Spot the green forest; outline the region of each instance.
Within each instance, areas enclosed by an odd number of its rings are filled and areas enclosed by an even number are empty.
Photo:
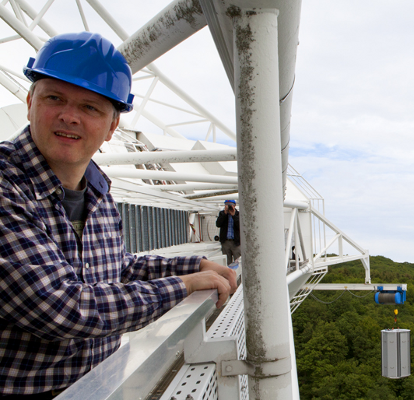
[[[310,295],[292,315],[300,395],[301,400],[357,400],[364,399],[387,400],[414,400],[414,375],[401,379],[389,379],[381,376],[381,330],[398,327],[411,330],[411,342],[413,341],[414,323],[414,264],[406,263],[398,263],[381,256],[374,256],[370,258],[372,283],[408,283],[407,300],[404,305],[377,305],[374,300],[374,292],[312,291],[317,299]],[[329,272],[321,282],[325,283],[364,283],[364,269],[360,260],[329,267]],[[397,324],[394,320],[394,309],[398,309]]]

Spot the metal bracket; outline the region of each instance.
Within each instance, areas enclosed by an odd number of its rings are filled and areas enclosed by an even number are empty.
[[[247,361],[242,360],[222,361],[221,367],[222,371],[221,372],[223,376],[247,375],[259,378],[277,376],[286,374],[290,372],[292,367],[291,362],[291,357],[287,357],[287,358],[270,361],[263,362],[259,364],[254,364]]]

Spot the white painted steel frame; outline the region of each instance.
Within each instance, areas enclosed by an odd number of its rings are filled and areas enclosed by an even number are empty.
[[[202,120],[209,120],[207,138],[212,134],[215,142],[216,128],[235,141],[236,135],[210,113],[185,93],[167,77],[153,64],[148,64],[169,49],[173,42],[177,44],[205,25],[204,17],[196,9],[197,22],[195,27],[185,26],[183,31],[171,35],[169,44],[164,47],[155,46],[146,50],[146,58],[139,57],[133,50],[146,35],[144,27],[130,37],[120,24],[106,11],[99,1],[87,0],[92,7],[124,42],[119,48],[128,56],[135,73],[144,66],[143,73],[153,81],[149,88],[143,95],[138,94],[136,98],[142,98],[141,106],[136,103],[137,114],[129,128],[133,128],[141,116],[148,118],[166,132],[176,137],[185,137],[171,127],[198,123]],[[276,97],[272,111],[280,109],[282,122],[277,123],[276,135],[282,132],[282,138],[279,137],[278,151],[282,153],[283,162],[287,167],[288,132],[290,113],[291,92],[294,79],[294,57],[296,53],[298,19],[301,1],[270,1],[254,2],[255,6],[265,5],[287,7],[289,2],[292,22],[290,26],[284,25],[280,35],[290,32],[287,36],[292,42],[286,47],[285,38],[274,46],[274,37],[265,37],[260,40],[260,46],[276,49],[278,45],[283,46],[283,50],[287,57],[280,60],[280,69],[273,74],[281,79],[273,86],[280,88],[281,98]],[[291,308],[296,307],[317,284],[327,271],[326,266],[352,259],[341,254],[337,257],[321,257],[329,247],[325,241],[325,225],[338,232],[334,242],[338,242],[341,250],[341,240],[345,240],[362,254],[353,257],[362,259],[366,270],[366,282],[369,277],[369,262],[368,253],[328,222],[324,216],[323,202],[305,184],[302,189],[311,202],[312,212],[307,214],[314,217],[321,222],[319,232],[315,230],[312,236],[315,241],[319,235],[320,257],[307,265],[300,265],[296,259],[295,270],[288,277],[289,285],[298,284],[304,280],[310,282],[303,292],[299,291],[291,301]],[[36,51],[42,46],[44,40],[32,31],[37,25],[48,36],[53,36],[58,33],[44,20],[48,10],[54,1],[48,0],[38,14],[26,0],[10,1],[14,14],[7,8],[5,0],[0,6],[0,17],[19,34],[15,36],[1,39],[0,44],[22,36]],[[179,203],[182,209],[215,212],[218,208],[206,201],[202,202],[189,200],[169,193],[162,194],[157,186],[150,189],[129,180],[114,178],[114,194],[127,201],[146,204],[155,202],[158,206],[176,208]],[[178,124],[166,124],[156,116],[145,110],[146,105],[157,100],[151,97],[154,87],[159,84],[163,84],[181,97],[193,110],[180,110],[198,118],[194,121],[184,119]],[[237,48],[232,39],[232,22],[228,19],[223,20],[223,8],[218,15],[218,25],[214,28],[213,20],[210,27],[217,44],[220,28],[224,47],[231,49],[226,62],[219,44],[218,47],[227,71],[233,68],[233,63],[242,64],[241,60],[234,59],[233,48]],[[0,83],[13,93],[23,102],[26,96],[25,89],[15,78],[22,79],[18,75],[12,76],[8,70],[0,67]],[[292,224],[289,233],[297,245],[300,241],[300,225],[296,208],[306,208],[308,204],[295,204],[286,200],[284,206],[293,207]],[[281,249],[275,258],[271,251],[261,262],[262,266],[281,264],[280,271],[287,266],[288,253]],[[256,170],[246,165],[239,169],[243,177]],[[88,26],[80,1],[76,0],[84,26]],[[287,312],[282,311],[283,316],[277,321],[281,330],[285,325]],[[209,4],[220,8],[217,1],[201,1],[204,8]],[[261,200],[274,202],[274,196],[267,193]],[[266,131],[270,121],[261,121],[266,130],[258,126],[258,132]],[[233,80],[234,70],[227,74],[233,86],[238,90]],[[157,40],[161,43],[166,32],[161,29]],[[237,4],[251,6],[253,1],[236,1]],[[283,18],[275,23],[280,25],[286,24],[288,19]],[[283,183],[276,183],[279,187],[277,195],[283,192]],[[173,5],[186,5],[186,1],[174,1]],[[163,12],[154,17],[160,24]],[[278,210],[282,209],[284,203],[280,201],[277,205]],[[24,13],[31,19],[31,23],[26,23]],[[257,182],[257,187],[264,186],[266,182]],[[164,103],[177,111],[176,105]],[[159,173],[151,179],[162,179]],[[173,7],[169,6],[165,11],[171,13]],[[282,171],[276,172],[283,175],[286,171],[284,166]],[[264,145],[264,138],[260,138],[260,145]],[[314,204],[322,204],[322,211]],[[141,77],[135,76],[133,81],[138,81]],[[243,149],[242,154],[248,153],[248,149]],[[216,195],[215,200],[225,198]],[[257,231],[261,238],[265,235],[261,232]],[[269,167],[264,162],[261,167]],[[229,25],[231,32],[228,40]],[[257,56],[264,61],[265,57]],[[309,224],[315,228],[316,224]]]

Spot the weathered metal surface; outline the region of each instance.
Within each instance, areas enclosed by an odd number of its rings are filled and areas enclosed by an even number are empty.
[[[196,32],[205,27],[207,23],[198,0],[177,0],[172,2],[138,31],[128,39],[118,48],[125,57],[130,65],[133,73],[138,71]]]
[[[292,398],[291,377],[290,371],[270,376],[266,372],[271,364],[290,359],[288,322],[289,323],[284,240],[283,194],[279,106],[278,13],[276,9],[261,10],[253,9],[242,9],[233,6],[228,8],[227,14],[232,17],[234,26],[236,111],[237,117],[239,188],[242,224],[241,237],[242,241],[243,277],[246,330],[247,361],[256,366],[254,376],[249,376],[250,399],[280,399],[287,400]]]
[[[281,139],[283,186],[285,187],[288,164],[288,156],[290,136],[290,123],[295,73],[296,54],[298,43],[299,26],[300,18],[301,0],[200,0],[210,30],[214,39],[223,64],[232,86],[234,89],[234,66],[233,29],[232,18],[238,14],[239,10],[248,9],[259,11],[261,9],[275,9],[279,11],[278,29],[279,39],[278,46],[279,68],[279,87],[275,95],[279,98]]]

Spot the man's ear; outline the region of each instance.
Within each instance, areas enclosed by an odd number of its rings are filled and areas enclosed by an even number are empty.
[[[105,139],[105,141],[110,141],[112,137],[114,132],[119,124],[120,120],[120,116],[118,114],[117,118],[115,118],[112,120],[110,128],[107,136]]]
[[[27,118],[29,122],[30,120],[30,112],[32,99],[31,92],[29,91],[26,98],[27,108]]]

